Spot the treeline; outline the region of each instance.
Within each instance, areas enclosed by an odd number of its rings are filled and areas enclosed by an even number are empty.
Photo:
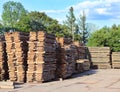
[[[111,47],[112,51],[120,51],[120,25],[114,25],[116,24],[112,25],[112,27],[106,27],[106,26],[102,28],[101,29],[96,31],[91,34],[88,40],[88,41],[87,45],[90,46],[100,46],[98,47],[102,46],[101,47],[107,46]]]
[[[74,10],[73,7],[70,7],[70,8],[67,15],[66,16],[66,20],[64,20],[63,24],[61,24],[56,20],[48,16],[43,12],[35,11],[28,12],[21,3],[12,1],[7,1],[9,2],[4,3],[3,7],[2,20],[1,24],[0,25],[0,32],[3,33],[9,31],[22,31],[26,32],[35,31],[46,31],[46,32],[55,34],[58,37],[70,37],[74,40],[76,40],[84,43],[85,44],[87,43],[88,33],[88,23],[86,23],[86,16],[84,12],[83,13],[79,18],[76,18],[74,14]],[[90,27],[89,28],[90,30]]]
[[[30,12],[27,11],[21,3],[12,1],[7,1],[9,2],[4,3],[3,8],[2,17],[2,21],[0,25],[1,30],[2,28],[1,32],[5,32],[10,30],[13,31],[22,31],[26,32],[35,31],[46,31],[50,33],[55,33],[57,36],[59,32],[61,36],[62,35],[64,34],[64,30],[67,28],[65,26],[58,23],[58,21],[48,16],[43,12],[34,11]]]

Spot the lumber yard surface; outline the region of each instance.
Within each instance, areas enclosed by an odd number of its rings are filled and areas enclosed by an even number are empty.
[[[15,84],[14,86],[16,87],[13,89],[0,89],[0,92],[34,92],[32,91],[37,92],[120,92],[120,73],[119,69],[99,69],[95,70],[90,70],[83,73],[72,76],[72,78],[67,79],[63,80],[48,82],[40,84],[42,83],[31,83],[19,84]]]

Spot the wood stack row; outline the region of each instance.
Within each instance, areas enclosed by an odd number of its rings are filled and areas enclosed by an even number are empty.
[[[3,42],[0,42],[0,80],[3,80],[4,78],[5,71],[4,70],[4,52],[3,48],[4,44]]]
[[[78,53],[79,59],[85,59],[86,57],[86,47],[82,46],[78,46]]]
[[[41,31],[37,32],[30,32],[30,37],[28,42],[29,46],[28,57],[27,64],[28,62],[27,78],[27,82],[33,82],[35,81],[40,82],[49,81],[55,78],[56,64],[56,52],[55,52],[56,50],[55,35],[45,33]]]
[[[87,53],[86,55],[87,51],[86,53],[87,49],[84,45],[83,45],[78,42],[74,42],[74,47],[76,47],[76,50],[73,50],[77,52],[78,53],[73,52],[76,53],[73,55],[77,55],[77,58],[75,58],[76,62],[76,66],[75,69],[76,71],[74,72],[79,73],[86,71],[90,69],[90,62],[87,58]]]
[[[87,57],[87,47],[84,46],[84,45],[77,41],[75,41],[74,44],[75,47],[76,45],[78,54],[78,59],[86,59]]]
[[[109,47],[90,47],[88,48],[89,52],[89,57],[92,64],[92,68],[96,68],[105,69],[111,68],[111,58],[110,60],[111,56],[111,51]]]
[[[112,68],[116,69],[120,69],[120,52],[112,52]]]
[[[9,79],[12,81],[24,82],[25,80],[26,62],[28,61],[26,61],[27,55],[27,45],[26,41],[28,40],[28,35],[30,34],[17,32],[13,32],[11,33],[5,33],[6,46],[7,58],[8,67],[9,75]]]
[[[8,74],[7,70],[8,70],[7,62],[7,58],[5,57],[7,57],[5,48],[6,46],[5,47],[4,36],[2,34],[0,37],[0,82],[2,80],[6,80],[8,78]]]
[[[65,78],[72,77],[70,76],[74,73],[75,69],[75,64],[74,51],[72,47],[71,46],[72,42],[71,39],[67,39],[66,37],[66,39],[62,38],[57,38],[57,44],[58,42],[57,49],[57,72],[56,72],[58,76],[58,77]]]
[[[73,55],[75,61],[79,59],[79,57],[78,46],[77,46],[73,44],[70,46],[70,47],[74,54]]]

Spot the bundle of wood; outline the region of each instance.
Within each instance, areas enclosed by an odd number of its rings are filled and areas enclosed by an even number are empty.
[[[0,81],[3,80],[4,73],[3,64],[3,60],[4,62],[3,57],[4,59],[3,52],[4,54],[3,47],[3,42],[0,42]]]
[[[0,43],[0,80],[6,80],[8,78],[8,74],[7,69],[8,71],[7,61],[6,57],[5,44],[4,40],[1,40]],[[2,35],[2,37],[3,37],[3,36]]]
[[[84,46],[78,46],[78,53],[79,59],[85,59],[86,57],[86,47]]]
[[[87,58],[87,53],[86,55],[87,51],[86,53],[87,49],[88,48],[84,46],[84,45],[77,41],[75,41],[73,42],[74,46],[76,46],[78,54],[78,59],[83,59]]]
[[[55,78],[56,64],[56,54],[55,49],[56,51],[55,35],[45,33],[41,31],[37,31],[39,32],[30,32],[30,37],[28,43],[29,44],[28,59],[27,64],[28,62],[27,78],[27,82],[33,82],[35,81],[40,82],[49,81]]]
[[[80,73],[86,71],[90,69],[90,61],[87,59],[80,59],[75,62],[77,63],[76,66],[77,73]]]
[[[70,47],[73,53],[74,53],[73,56],[75,60],[75,61],[79,59],[80,55],[79,57],[79,53],[78,49],[79,47],[73,44],[70,46]]]
[[[9,81],[1,81],[0,84],[0,89],[14,89],[15,87],[14,88],[14,83]]]
[[[112,52],[112,68],[116,69],[120,69],[120,52]]]
[[[90,47],[88,48],[89,52],[89,57],[92,64],[92,68],[97,68],[104,69],[111,68],[111,59],[110,61],[111,56],[111,52],[110,47]]]
[[[9,71],[8,69],[9,73],[9,79],[12,81],[24,82],[25,80],[25,75],[27,60],[26,62],[27,54],[27,42],[29,35],[28,33],[16,32],[9,33],[11,32],[7,33],[5,33],[6,46],[7,58],[8,67]]]
[[[57,43],[60,47],[69,46],[72,44],[73,44],[73,42],[71,38],[58,37],[56,39]]]
[[[79,73],[80,73],[90,69],[90,62],[87,58],[87,51],[86,53],[87,48],[83,45],[78,42],[74,42],[74,48],[75,46],[74,50],[75,48],[77,49],[73,51],[77,51],[73,53],[76,53],[74,54],[75,56],[76,65],[75,69],[76,71],[74,72]],[[76,55],[77,55],[77,56],[76,57]]]
[[[75,40],[73,47],[74,46],[74,54],[75,56],[74,57],[75,57],[75,61],[76,61],[76,68],[75,69],[76,71],[75,71],[76,73],[80,73],[90,69],[90,61],[87,59],[87,48],[79,42],[76,42]],[[76,58],[76,57],[78,57]],[[75,49],[76,49],[76,50]],[[75,52],[76,51],[76,52]]]
[[[56,74],[57,72],[57,77],[65,78],[72,77],[70,76],[74,73],[75,69],[75,62],[74,53],[73,46],[70,45],[72,44],[71,40],[69,41],[70,40],[66,38],[64,42],[64,38],[58,38],[56,39],[58,44],[57,47],[56,51],[57,55],[57,70]],[[65,41],[69,40],[68,41],[68,42]]]

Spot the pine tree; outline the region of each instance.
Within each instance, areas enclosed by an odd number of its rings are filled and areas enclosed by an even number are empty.
[[[75,22],[76,20],[74,13],[74,11],[73,7],[70,7],[68,14],[67,16],[66,14],[67,20],[64,22],[65,24],[68,28],[68,29],[72,36],[72,40],[74,41],[74,36],[76,24]]]
[[[82,42],[85,46],[86,45],[88,36],[88,33],[86,20],[86,16],[84,12],[83,10],[83,12],[80,16],[78,20],[78,24],[79,28],[82,38]]]

